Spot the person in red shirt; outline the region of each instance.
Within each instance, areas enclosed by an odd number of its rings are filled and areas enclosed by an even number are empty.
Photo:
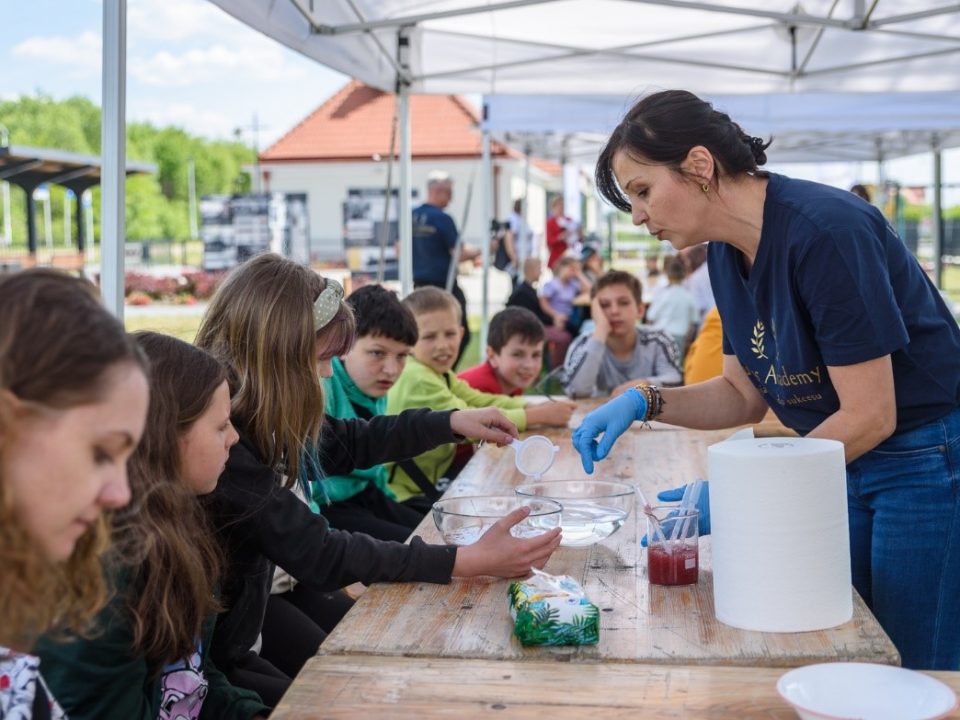
[[[564,214],[564,200],[562,196],[555,196],[550,204],[551,214],[546,223],[546,242],[549,253],[547,265],[549,269],[553,270],[555,264],[574,243],[576,231],[576,223]]]
[[[485,362],[461,372],[457,376],[476,390],[493,394],[519,395],[538,379],[543,364],[544,326],[530,310],[518,307],[508,307],[494,315],[490,322]],[[574,403],[566,400],[528,406],[528,423],[565,427],[575,408]]]

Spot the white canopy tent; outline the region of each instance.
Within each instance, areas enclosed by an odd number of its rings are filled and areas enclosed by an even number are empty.
[[[930,152],[934,159],[934,218],[940,218],[941,190],[939,181],[942,149],[960,146],[960,92],[872,93],[820,93],[706,96],[716,108],[727,113],[750,134],[775,139],[767,154],[771,163],[862,161],[884,162],[889,159]],[[510,95],[485,97],[484,103],[488,110],[488,127],[537,154],[581,163],[592,162],[608,136],[633,101],[619,96],[568,96]],[[939,286],[941,277],[942,222],[934,222],[934,275]]]
[[[396,88],[398,77],[415,93],[505,93],[636,94],[650,87],[682,87],[700,93],[757,93],[830,91],[960,90],[960,76],[942,71],[960,51],[960,6],[940,0],[914,0],[908,4],[886,0],[769,0],[761,4],[734,0],[363,0],[211,0],[233,16],[290,47],[329,66],[387,91]],[[401,58],[402,37],[409,41],[409,57]]]
[[[726,112],[751,135],[776,138],[767,154],[771,162],[876,161],[931,151],[934,142],[944,148],[960,146],[960,92],[928,92],[888,93],[823,93],[744,95],[704,95],[718,109]],[[493,95],[483,98],[488,110],[488,126],[490,131],[532,141],[535,148],[551,157],[571,156],[591,158],[632,104],[634,98],[621,96],[511,95]]]
[[[410,204],[410,140],[407,101],[408,93],[514,93],[615,94],[631,97],[656,88],[680,87],[704,94],[745,94],[801,92],[960,91],[960,73],[942,71],[960,51],[960,4],[934,0],[914,0],[906,12],[903,3],[882,0],[769,0],[760,6],[728,0],[433,0],[210,0],[234,17],[280,42],[328,66],[380,88],[397,93],[400,116],[400,264],[403,289],[412,288]],[[123,82],[116,77],[125,70],[125,0],[104,0],[104,87],[117,87],[117,93],[104,93],[105,177],[112,170],[106,134],[109,128],[120,127],[110,144],[122,147]],[[116,235],[113,223],[104,230],[104,253],[122,259],[122,218]],[[104,192],[104,217],[109,218],[124,206],[122,184],[118,193]],[[484,182],[483,213],[492,216],[490,181]],[[108,295],[108,306],[122,313],[121,296]],[[484,242],[484,265],[489,266],[488,244]],[[485,144],[490,131],[484,126]]]

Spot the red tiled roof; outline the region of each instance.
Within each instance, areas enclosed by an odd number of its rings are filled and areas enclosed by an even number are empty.
[[[552,176],[561,176],[563,168],[561,164],[549,160],[533,157],[531,157],[531,165]]]
[[[386,157],[389,153],[391,128],[395,105],[395,96],[367,86],[354,79],[261,154],[260,161],[320,161],[369,160],[376,154]],[[481,153],[481,135],[478,128],[479,119],[470,104],[458,96],[414,95],[410,97],[412,158],[438,158],[479,157]],[[518,156],[515,152],[494,141],[491,149],[495,156]],[[399,152],[399,138],[395,148]]]

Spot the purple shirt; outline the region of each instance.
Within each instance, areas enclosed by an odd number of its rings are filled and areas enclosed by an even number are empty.
[[[551,306],[558,312],[563,314],[568,317],[572,314],[573,308],[573,300],[580,294],[580,281],[576,278],[572,278],[565,283],[555,277],[545,284],[541,290],[541,296],[546,298]]]

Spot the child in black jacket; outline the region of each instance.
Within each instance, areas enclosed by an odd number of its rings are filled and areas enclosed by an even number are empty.
[[[516,436],[516,428],[494,408],[439,414],[424,408],[365,421],[325,418],[322,388],[317,376],[329,376],[331,359],[346,352],[353,342],[354,321],[339,285],[297,264],[274,255],[261,255],[240,266],[228,277],[212,301],[198,333],[197,344],[226,364],[231,375],[233,421],[240,434],[216,490],[208,497],[208,509],[228,562],[223,590],[226,611],[218,618],[212,646],[213,658],[234,684],[256,690],[268,705],[276,701],[307,654],[285,672],[255,653],[276,565],[313,591],[326,592],[355,582],[408,581],[450,582],[451,576],[495,575],[504,577],[525,576],[531,567],[542,567],[559,542],[559,530],[528,539],[514,538],[508,530],[528,514],[523,508],[505,517],[473,545],[460,548],[428,545],[416,538],[406,545],[330,529],[325,519],[311,510],[293,490],[303,491],[302,478],[314,476],[318,467],[328,474],[344,474],[355,468],[413,457],[439,444],[469,437],[504,444]],[[294,638],[273,638],[277,645]]]

